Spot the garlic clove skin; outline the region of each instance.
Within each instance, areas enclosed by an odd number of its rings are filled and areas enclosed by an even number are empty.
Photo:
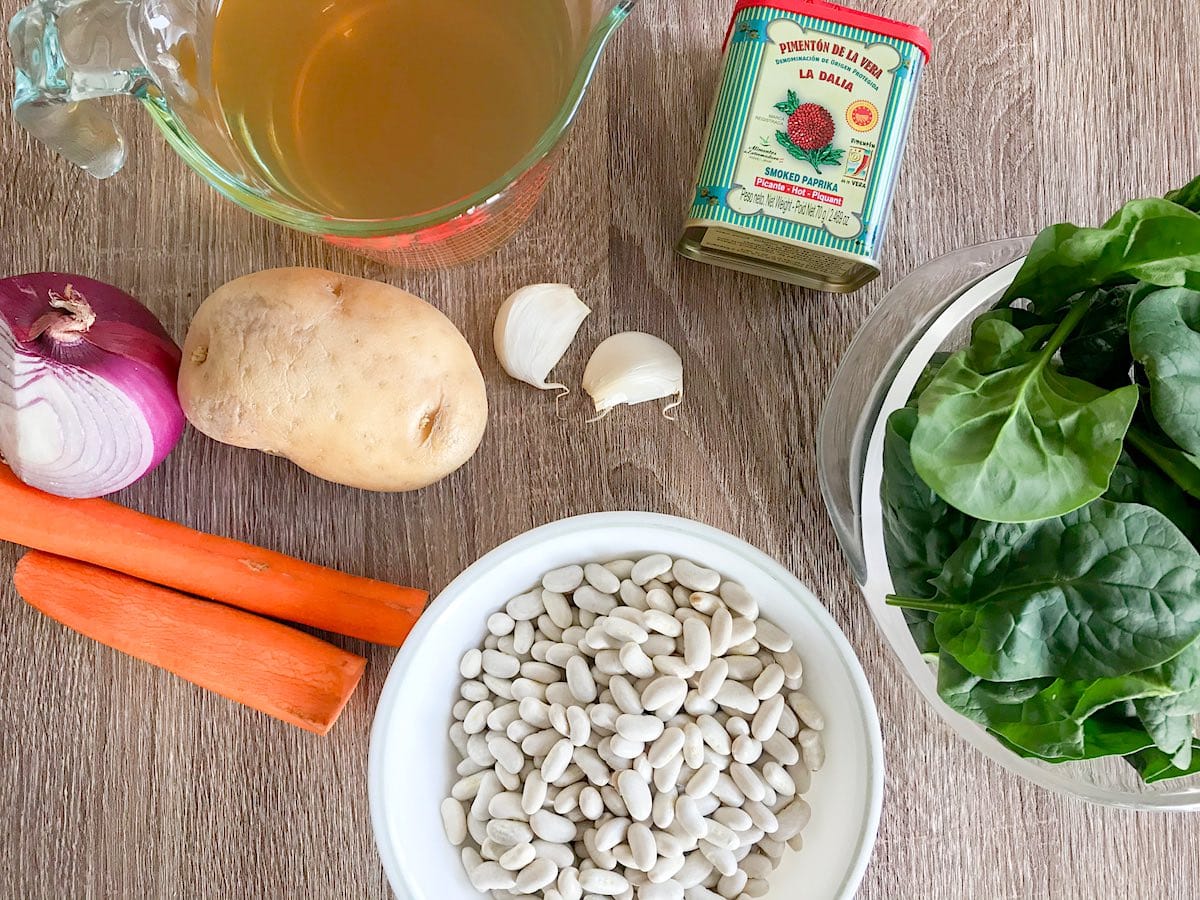
[[[598,416],[590,421],[602,419],[613,407],[623,404],[632,405],[669,397],[676,400],[663,409],[664,417],[671,419],[669,412],[683,401],[683,369],[681,357],[669,344],[655,336],[640,332],[624,332],[609,337],[597,347],[587,365],[583,379],[583,388],[593,399]]]
[[[493,337],[496,355],[505,371],[513,378],[543,390],[556,389],[569,394],[569,389],[564,385],[547,381],[549,374],[570,347],[581,325],[591,311],[570,286],[562,284],[535,284],[518,289],[502,304],[495,321]]]

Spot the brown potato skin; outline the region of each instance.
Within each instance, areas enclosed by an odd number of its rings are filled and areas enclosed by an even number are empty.
[[[263,271],[231,281],[210,295],[196,312],[185,341],[178,387],[183,410],[193,426],[216,441],[283,456],[320,478],[365,490],[399,492],[426,487],[461,467],[475,452],[486,428],[488,405],[482,373],[466,339],[440,311],[400,288],[318,269],[287,268]]]

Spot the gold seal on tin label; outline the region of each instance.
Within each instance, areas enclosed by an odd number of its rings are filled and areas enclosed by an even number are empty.
[[[879,110],[872,102],[860,99],[851,103],[846,110],[846,121],[856,132],[868,132],[874,129],[879,120]]]

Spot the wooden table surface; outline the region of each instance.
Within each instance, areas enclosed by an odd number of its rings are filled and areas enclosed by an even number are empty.
[[[254,218],[221,199],[174,157],[134,103],[115,104],[133,148],[125,171],[100,184],[33,144],[6,115],[1,131],[0,258],[5,273],[58,268],[110,280],[145,300],[180,340],[200,300],[229,278],[276,265],[317,265],[393,282],[432,300],[460,326],[478,352],[492,403],[491,427],[475,460],[434,488],[403,496],[370,495],[319,482],[281,460],[218,445],[192,432],[161,468],[119,499],[139,509],[361,574],[440,589],[480,554],[535,525],[595,510],[642,509],[691,517],[741,536],[780,560],[822,596],[860,654],[880,707],[887,758],[887,794],[878,845],[860,894],[863,898],[1183,898],[1200,892],[1196,819],[1096,809],[1021,782],[962,743],[927,709],[877,636],[827,522],[816,479],[814,435],[829,379],[855,331],[898,277],[934,256],[974,242],[1028,232],[1062,219],[1096,224],[1128,197],[1161,194],[1200,169],[1195,126],[1200,20],[1178,0],[1115,5],[1109,0],[880,0],[871,9],[926,26],[936,53],[924,81],[880,280],[850,298],[817,294],[680,260],[671,253],[717,70],[731,0],[644,0],[611,46],[542,206],[517,241],[486,261],[459,270],[423,275],[389,271]],[[372,712],[395,651],[342,642],[370,658],[367,677],[332,734],[322,740],[251,712],[66,631],[22,604],[6,581],[18,549],[0,546],[0,722],[0,897],[14,898],[383,898],[390,893],[372,841],[364,770]],[[585,426],[581,397],[558,420],[552,403],[504,377],[489,346],[493,313],[510,289],[534,281],[570,281],[594,309],[562,371],[577,383],[589,348],[614,330],[643,329],[669,337],[683,353],[690,391],[677,425],[663,421],[649,405]],[[6,19],[20,0],[2,0]]]

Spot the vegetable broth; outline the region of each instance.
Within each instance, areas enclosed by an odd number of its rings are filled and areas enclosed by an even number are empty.
[[[574,74],[578,44],[564,0],[279,0],[224,0],[217,15],[213,40],[213,82],[234,141],[250,166],[277,190],[318,211],[345,218],[387,218],[419,214],[465,198],[501,178],[531,150],[554,119]]]

